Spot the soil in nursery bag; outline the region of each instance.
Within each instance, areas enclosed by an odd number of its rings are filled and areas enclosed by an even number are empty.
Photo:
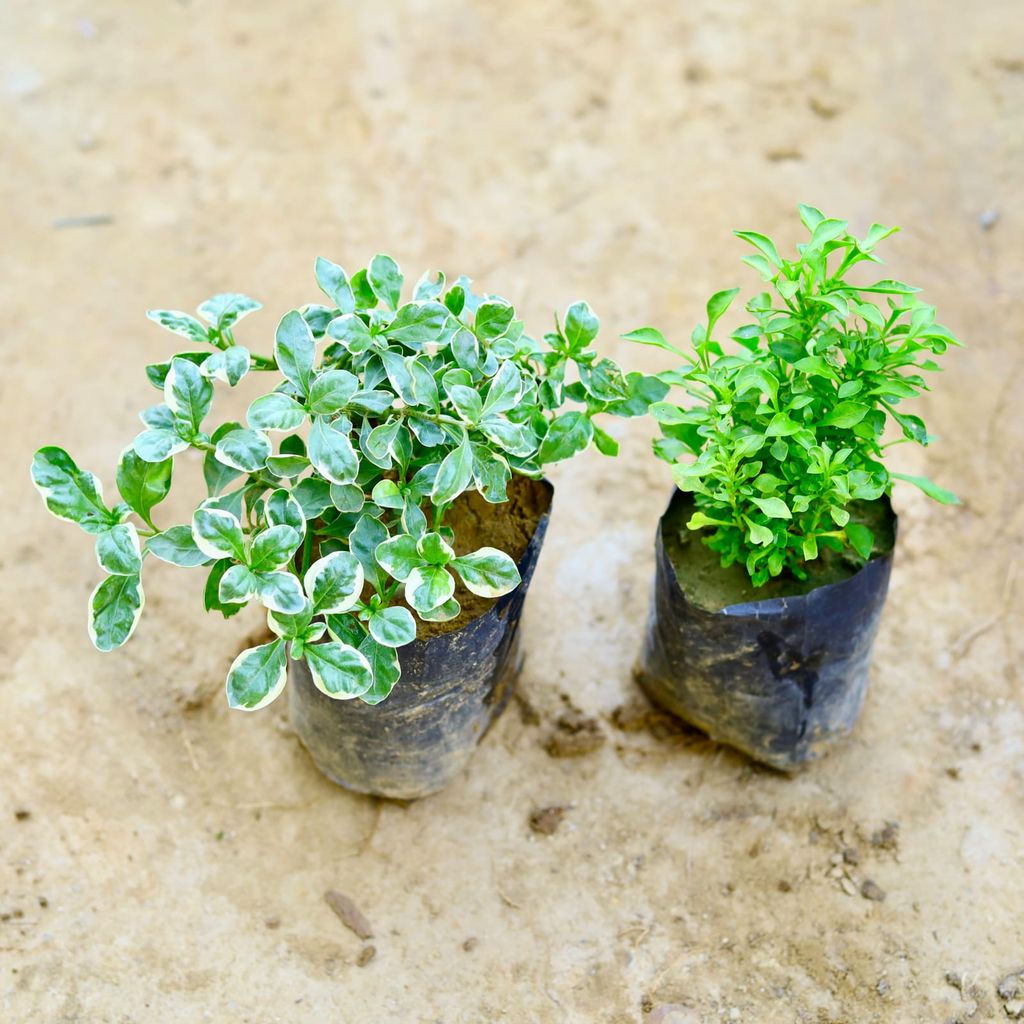
[[[695,509],[688,501],[673,501],[663,520],[663,539],[666,555],[674,568],[677,579],[688,601],[702,609],[717,611],[732,605],[807,594],[819,587],[850,579],[864,566],[847,553],[838,553],[822,546],[818,559],[806,565],[809,577],[804,581],[788,575],[773,578],[762,587],[755,587],[741,563],[722,568],[719,555],[702,541],[712,530],[689,531],[685,525]],[[868,527],[875,536],[875,556],[891,553],[895,542],[895,522],[887,501],[881,499],[869,502],[855,502],[849,506],[852,521]]]
[[[521,663],[519,624],[526,593],[543,543],[553,491],[549,483],[515,476],[508,488],[508,502],[493,506],[475,494],[460,496],[445,520],[455,531],[454,548],[460,555],[488,545],[506,551],[515,559],[523,582],[512,592],[496,599],[480,599],[459,586],[455,594],[463,608],[458,618],[445,623],[418,623],[417,639],[398,651],[402,674],[388,697],[375,706],[357,700],[335,701],[315,688],[305,662],[290,663],[290,704],[292,725],[323,774],[339,784],[359,792],[403,800],[416,799],[442,789],[462,771],[483,736],[508,703]]]
[[[464,493],[455,501],[445,517],[445,525],[453,529],[455,536],[453,546],[457,555],[467,554],[481,547],[493,547],[510,555],[518,564],[526,550],[541,518],[548,512],[551,502],[550,486],[543,482],[516,475],[511,478],[507,488],[508,502],[501,504],[488,503],[477,491]],[[488,611],[498,600],[471,594],[456,577],[455,597],[460,603],[461,613],[449,622],[424,622],[417,619],[417,638],[424,639],[456,631]]]
[[[721,568],[719,556],[684,526],[694,509],[692,496],[676,491],[659,526],[654,592],[645,640],[635,677],[651,699],[721,742],[734,746],[760,762],[788,771],[815,758],[854,727],[866,693],[871,651],[886,596],[897,523],[887,498],[851,507],[851,518],[871,528],[876,538],[876,551],[869,563],[860,565],[830,550],[808,565],[808,580],[780,577],[756,589],[741,565]]]

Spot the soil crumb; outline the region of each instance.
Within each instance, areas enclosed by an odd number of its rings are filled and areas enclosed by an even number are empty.
[[[342,893],[332,890],[325,893],[324,900],[344,924],[348,928],[361,939],[366,940],[373,938],[373,929],[368,920],[351,898]]]
[[[587,715],[567,701],[568,706],[557,719],[545,743],[545,748],[550,757],[563,758],[583,756],[599,749],[605,744],[606,738],[596,718]]]
[[[356,961],[357,967],[364,967],[370,963],[375,958],[377,951],[375,946],[371,944],[364,947],[361,951]]]
[[[635,697],[612,710],[610,718],[612,725],[623,733],[646,733],[656,740],[665,740],[680,736],[698,735],[703,736],[697,729],[671,714],[656,707],[642,697]]]
[[[764,585],[755,588],[743,566],[736,564],[722,569],[719,556],[703,542],[711,534],[710,530],[691,531],[685,526],[694,509],[692,496],[678,491],[663,520],[661,529],[665,550],[688,602],[712,612],[743,603],[805,594],[818,587],[842,581],[856,574],[862,566],[848,554],[823,549],[819,558],[808,564],[809,578],[803,581],[787,575],[774,578]],[[875,536],[875,552],[880,555],[891,551],[895,542],[895,518],[886,498],[871,502],[855,502],[850,505],[851,521],[867,526]]]
[[[487,545],[508,553],[517,563],[522,558],[541,518],[550,510],[552,491],[545,482],[514,474],[507,488],[508,502],[496,505],[488,502],[476,491],[464,493],[454,502],[445,519],[445,524],[454,531],[454,549],[457,555],[467,554]],[[455,631],[486,612],[496,601],[470,593],[457,579],[455,595],[462,609],[457,618],[444,622],[417,622],[417,636],[421,640]]]
[[[553,805],[534,810],[529,817],[529,825],[533,832],[544,835],[552,835],[557,831],[565,817],[568,805]]]

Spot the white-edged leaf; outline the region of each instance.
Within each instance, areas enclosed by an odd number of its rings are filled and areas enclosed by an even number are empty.
[[[518,366],[513,362],[509,360],[502,363],[491,381],[486,398],[483,404],[482,415],[486,416],[505,412],[514,408],[518,402],[522,388],[522,375]]]
[[[454,596],[455,580],[445,567],[424,565],[412,569],[407,578],[405,585],[405,597],[408,604],[418,612],[427,613],[444,604]]]
[[[225,510],[209,508],[199,508],[194,512],[191,526],[193,538],[198,548],[207,556],[214,559],[229,557],[239,561],[245,561],[244,537],[240,522],[236,516]]]
[[[257,710],[271,703],[283,690],[287,677],[287,659],[285,642],[280,639],[275,639],[269,643],[242,651],[234,660],[227,675],[226,690],[228,703],[231,708],[249,711]]]
[[[146,543],[147,550],[161,560],[182,567],[194,567],[210,563],[210,557],[203,553],[196,544],[190,527],[186,525],[178,525],[170,528],[148,539]]]
[[[132,443],[131,447],[142,460],[151,463],[160,463],[185,450],[189,447],[189,443],[183,439],[173,430],[161,428],[146,430],[139,434]]]
[[[285,571],[275,571],[257,573],[260,600],[267,609],[284,614],[298,614],[306,606],[306,599],[299,580],[293,573]]]
[[[353,699],[365,693],[373,685],[373,672],[365,656],[352,646],[334,640],[304,646],[303,653],[314,683],[321,692],[334,699]]]
[[[315,263],[315,275],[318,285],[324,293],[342,313],[351,313],[355,308],[355,302],[352,290],[346,273],[342,267],[322,257],[317,257]]]
[[[260,582],[254,573],[245,565],[232,565],[221,576],[218,586],[218,597],[221,602],[227,604],[236,604],[245,603],[254,598],[258,597],[260,593]]]
[[[450,621],[458,616],[461,611],[461,606],[457,599],[453,598],[438,607],[428,611],[418,611],[419,618],[424,621],[433,622],[445,622]]]
[[[101,568],[109,574],[124,576],[138,576],[142,567],[140,542],[136,527],[131,523],[123,523],[114,526],[109,530],[97,536],[95,548],[97,560]]]
[[[348,436],[335,429],[326,419],[318,417],[314,421],[308,440],[308,458],[318,473],[328,481],[335,484],[349,484],[354,482],[359,470],[359,458]]]
[[[196,342],[209,343],[210,337],[207,328],[196,318],[184,312],[173,310],[154,310],[146,311],[147,318],[175,334]]]
[[[238,345],[234,345],[224,350],[220,350],[214,353],[206,359],[200,368],[201,373],[209,379],[216,379],[228,384],[233,387],[249,372],[251,365],[251,357],[248,349]]]
[[[204,377],[196,364],[186,359],[176,357],[171,360],[171,366],[164,381],[164,397],[166,405],[174,413],[176,422],[187,436],[194,436],[200,432],[202,422],[211,407],[214,393],[212,383]]]
[[[278,488],[269,495],[266,505],[266,515],[267,521],[270,526],[286,525],[292,527],[301,535],[305,533],[306,527],[306,521],[302,507],[292,494],[284,488]]]
[[[353,313],[348,313],[332,320],[328,325],[326,332],[327,336],[339,343],[351,353],[355,355],[366,351],[373,345],[373,337],[368,326],[361,318]]]
[[[270,527],[260,532],[251,540],[248,564],[251,570],[257,574],[281,568],[289,562],[302,542],[303,532],[289,524],[278,524]]]
[[[89,634],[95,648],[106,653],[124,644],[131,636],[137,625],[145,603],[145,597],[139,576],[112,575],[100,583],[91,594],[89,605]]]
[[[571,352],[578,352],[586,347],[597,335],[599,328],[599,319],[586,301],[578,301],[569,306],[566,312],[563,325],[563,332]]]
[[[405,582],[413,569],[425,564],[425,559],[419,554],[416,537],[406,534],[401,534],[378,543],[374,553],[375,560],[392,578]]]
[[[407,303],[399,309],[389,325],[383,329],[389,339],[416,349],[440,339],[450,315],[448,309],[439,302],[428,301]]]
[[[375,296],[390,309],[396,309],[400,300],[403,276],[396,262],[389,256],[385,254],[378,254],[373,257],[367,270],[366,279]]]
[[[231,431],[217,441],[215,455],[218,461],[230,467],[246,473],[255,473],[264,467],[273,448],[265,434],[253,429],[238,429]]]
[[[369,662],[373,677],[373,683],[367,691],[359,695],[359,699],[365,703],[375,705],[386,699],[401,676],[401,668],[397,652],[393,649],[378,643],[372,637],[368,636],[360,643],[359,650]]]
[[[305,396],[309,390],[315,358],[315,342],[310,328],[298,310],[292,310],[283,317],[278,326],[275,337],[275,359],[282,374]]]
[[[316,614],[336,614],[350,610],[359,600],[365,580],[363,567],[356,555],[349,552],[334,552],[318,560],[307,570],[303,582],[305,590],[311,601]]]
[[[77,524],[90,533],[101,533],[116,521],[112,512],[108,510],[103,500],[101,483],[91,472],[80,469],[68,453],[55,445],[38,449],[34,456],[31,468],[32,481],[42,497],[49,512],[59,519]]]
[[[293,398],[281,392],[274,392],[258,398],[250,404],[247,413],[247,421],[251,427],[261,430],[290,431],[299,428],[305,420],[306,412],[302,405]]]
[[[452,563],[467,589],[476,595],[488,598],[497,598],[514,590],[522,580],[515,562],[508,554],[492,547],[483,547],[469,554],[457,557]]]
[[[431,500],[435,506],[449,504],[473,482],[473,456],[467,436],[459,446],[448,454],[441,463],[431,493]]]
[[[381,610],[371,615],[368,624],[371,636],[380,644],[394,648],[403,646],[412,642],[416,637],[416,624],[414,618],[408,609],[401,606],[392,606]]]
[[[323,372],[314,379],[310,388],[307,404],[309,412],[316,415],[330,415],[343,409],[359,388],[359,380],[355,375],[345,370],[335,369]]]
[[[238,321],[249,314],[262,308],[262,303],[240,293],[219,293],[201,303],[197,311],[205,320],[220,331],[228,330]]]

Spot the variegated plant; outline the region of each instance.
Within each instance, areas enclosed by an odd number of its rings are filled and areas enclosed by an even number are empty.
[[[330,697],[379,703],[400,678],[397,649],[416,638],[416,619],[442,622],[458,615],[455,574],[470,592],[490,598],[510,592],[521,580],[511,556],[490,546],[456,557],[444,515],[461,492],[476,488],[488,502],[502,504],[512,472],[537,478],[545,464],[568,458],[593,444],[604,454],[615,455],[618,444],[592,421],[596,413],[639,416],[668,389],[653,378],[623,371],[591,348],[599,320],[585,302],[574,303],[541,343],[525,335],[510,303],[496,296],[476,297],[463,277],[446,289],[444,276],[420,279],[411,302],[401,303],[402,273],[390,256],[379,255],[353,277],[325,258],[316,260],[316,280],[330,302],[289,311],[278,324],[272,355],[254,355],[232,336],[240,319],[262,307],[242,294],[219,294],[198,307],[199,319],[177,311],[150,311],[150,319],[198,346],[145,369],[165,400],[140,414],[146,428],[122,454],[115,477],[121,501],[108,507],[98,480],[55,446],[38,450],[31,473],[51,512],[96,536],[97,561],[107,574],[90,600],[90,635],[100,651],[115,649],[131,637],[143,609],[142,567],[148,555],[184,567],[208,567],[205,606],[231,616],[253,599],[266,606],[273,641],[241,652],[228,671],[229,705],[251,711],[269,704],[285,686],[287,656],[306,659],[315,684]],[[152,511],[169,493],[174,456],[191,449],[201,451],[208,494],[187,524],[159,527]],[[208,424],[217,381],[233,387],[249,372],[273,372],[283,379],[248,407],[247,423]],[[561,411],[568,398],[580,407]]]

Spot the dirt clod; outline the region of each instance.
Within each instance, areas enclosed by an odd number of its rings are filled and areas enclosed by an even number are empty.
[[[332,890],[324,893],[324,899],[341,921],[348,928],[360,938],[366,940],[373,938],[373,929],[368,920],[351,898],[342,893]]]
[[[357,966],[362,967],[366,966],[375,958],[377,951],[376,947],[372,944],[364,947],[361,951],[356,961]]]
[[[25,808],[19,808],[15,810],[14,816],[17,821],[25,821],[31,819],[31,811]]]
[[[532,831],[544,835],[553,835],[558,829],[563,820],[568,809],[567,805],[554,805],[533,810],[529,817],[529,824]]]
[[[479,944],[479,940],[475,937],[468,937],[462,944],[462,948],[465,952],[469,953],[476,949]]]
[[[879,849],[895,852],[899,850],[899,823],[894,821],[887,821],[882,828],[872,833],[870,840],[872,846]]]
[[[861,896],[868,900],[880,902],[886,900],[886,892],[876,883],[870,879],[866,879],[861,883],[860,890]]]
[[[545,748],[550,756],[558,758],[579,757],[593,752],[601,748],[606,742],[606,737],[596,719],[571,706],[559,716],[552,731],[545,742]]]

